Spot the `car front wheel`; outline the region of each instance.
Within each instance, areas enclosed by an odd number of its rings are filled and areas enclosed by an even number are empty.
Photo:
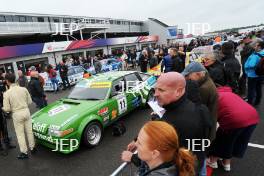
[[[90,148],[95,146],[99,144],[102,138],[102,127],[100,123],[96,122],[92,122],[88,124],[84,131],[83,141],[84,145]]]

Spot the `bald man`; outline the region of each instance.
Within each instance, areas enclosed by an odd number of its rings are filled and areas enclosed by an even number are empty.
[[[162,74],[159,78],[156,85],[155,90],[155,96],[160,106],[165,106],[171,103],[176,101],[182,97],[185,93],[185,88],[186,84],[185,79],[182,75],[176,72],[167,72],[169,73]]]
[[[209,111],[206,106],[196,104],[190,101],[187,97],[185,92],[186,82],[184,77],[180,73],[176,72],[169,72],[161,75],[158,79],[155,88],[155,93],[154,95],[159,105],[163,107],[166,111],[162,117],[161,120],[165,121],[169,123],[174,126],[176,130],[179,137],[179,142],[181,147],[184,147],[192,151],[197,156],[198,160],[198,165],[197,172],[200,171],[205,159],[205,153],[202,148],[202,139],[208,139],[212,125],[212,121],[209,115]],[[124,152],[122,158],[125,161],[131,161],[131,157],[128,152]],[[134,147],[132,143],[128,145],[128,150],[130,150]],[[132,163],[135,159],[135,154],[132,158]]]

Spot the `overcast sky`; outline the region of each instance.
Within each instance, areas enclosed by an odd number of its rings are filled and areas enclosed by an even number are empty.
[[[86,16],[97,17],[106,17],[127,19],[140,20],[147,20],[148,17],[156,18],[170,25],[177,25],[181,28],[187,29],[187,23],[209,23],[211,27],[211,30],[225,29],[231,27],[236,27],[264,23],[264,14],[263,10],[264,4],[264,0],[187,0],[2,0],[0,8],[0,12],[12,12],[35,13],[66,15]]]

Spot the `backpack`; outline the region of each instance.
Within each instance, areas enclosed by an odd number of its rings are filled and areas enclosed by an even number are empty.
[[[257,64],[255,68],[255,73],[259,76],[263,76],[264,74],[264,56],[259,54],[260,53],[256,53],[260,58],[260,60]]]

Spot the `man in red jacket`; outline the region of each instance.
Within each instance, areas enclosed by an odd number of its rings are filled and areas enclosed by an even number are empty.
[[[237,95],[233,93],[231,87],[217,87],[218,97],[218,119],[219,127],[217,130],[215,139],[212,143],[209,150],[209,158],[207,163],[210,167],[214,168],[218,168],[217,161],[219,159],[223,159],[220,163],[222,164],[225,171],[230,171],[231,169],[230,165],[232,157],[242,158],[247,148],[248,143],[253,132],[259,122],[259,115],[256,110]]]

